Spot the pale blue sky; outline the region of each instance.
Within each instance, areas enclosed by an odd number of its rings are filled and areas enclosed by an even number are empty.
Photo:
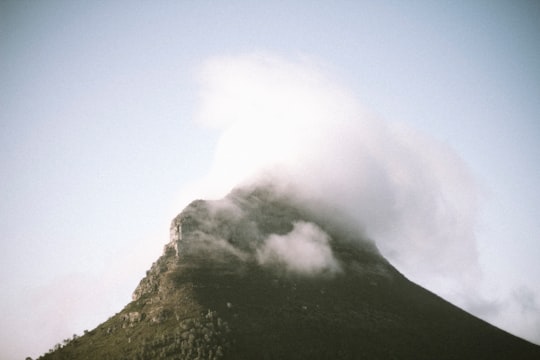
[[[540,145],[540,5],[536,2],[487,1],[439,2],[286,1],[260,2],[159,1],[155,2],[4,1],[0,3],[0,273],[2,288],[1,358],[37,356],[62,339],[91,328],[122,308],[129,301],[132,290],[166,243],[169,221],[178,211],[185,186],[203,177],[209,169],[219,133],[202,128],[192,121],[198,90],[194,77],[197,66],[211,56],[266,51],[286,58],[305,54],[319,60],[368,107],[388,122],[403,122],[451,146],[471,168],[482,190],[477,235],[481,262],[488,277],[498,279],[490,294],[481,294],[499,307],[489,320],[540,343],[540,262]],[[535,324],[520,324],[519,293],[532,294]]]

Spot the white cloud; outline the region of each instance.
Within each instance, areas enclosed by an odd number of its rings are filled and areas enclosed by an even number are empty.
[[[289,61],[265,54],[251,54],[242,56],[214,58],[203,64],[201,72],[201,101],[197,121],[222,130],[212,168],[205,182],[208,191],[205,195],[213,197],[221,196],[240,183],[270,177],[293,187],[293,195],[301,200],[321,203],[351,217],[353,222],[377,243],[382,252],[407,275],[436,291],[450,293],[476,280],[478,269],[474,230],[476,207],[476,186],[465,164],[447,147],[403,125],[387,123],[368,113],[346,89],[329,79],[322,67],[307,59]]]
[[[284,266],[290,272],[307,275],[325,273],[335,273],[340,271],[339,264],[333,255],[332,250],[329,244],[330,238],[325,232],[313,223],[302,222],[298,222],[294,224],[292,231],[284,235],[271,234],[265,241],[262,246],[257,252],[257,260],[264,265],[275,265]]]
[[[211,170],[198,188],[200,197],[223,197],[230,189],[243,183],[272,180],[278,182],[287,195],[319,209],[326,216],[345,219],[375,242],[385,257],[409,278],[460,306],[478,310],[478,314],[500,325],[508,323],[515,332],[523,335],[531,333],[506,320],[520,318],[510,314],[508,309],[518,307],[515,298],[512,307],[486,309],[482,304],[499,304],[481,292],[487,282],[482,276],[475,235],[479,189],[466,164],[454,151],[444,144],[402,124],[385,122],[367,111],[349,91],[326,75],[327,71],[319,64],[308,58],[286,60],[272,55],[259,53],[236,56],[215,57],[203,64],[200,74],[201,90],[197,121],[221,132]],[[272,240],[267,251],[286,261],[285,240],[279,237]],[[535,328],[536,320],[529,328]]]

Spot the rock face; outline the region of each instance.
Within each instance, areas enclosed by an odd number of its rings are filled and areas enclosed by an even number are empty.
[[[477,319],[406,279],[378,253],[376,247],[355,230],[339,223],[331,214],[323,216],[277,195],[271,189],[238,189],[221,201],[195,201],[171,222],[170,242],[165,245],[163,254],[151,267],[134,292],[132,301],[121,311],[96,328],[59,349],[42,357],[46,359],[379,359],[540,359],[540,348]]]

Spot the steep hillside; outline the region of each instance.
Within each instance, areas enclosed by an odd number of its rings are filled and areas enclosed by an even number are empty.
[[[171,241],[165,246],[164,253],[152,266],[133,294],[133,300],[121,311],[93,330],[51,353],[44,355],[43,359],[422,359],[540,359],[540,348],[481,321],[406,279],[379,254],[375,246],[356,231],[339,222],[338,216],[318,216],[308,208],[294,205],[293,201],[279,197],[267,189],[245,189],[235,191],[221,201],[195,201],[171,222]]]

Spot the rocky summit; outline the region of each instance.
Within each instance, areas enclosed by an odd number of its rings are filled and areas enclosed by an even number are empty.
[[[172,221],[170,241],[166,244],[162,255],[151,267],[134,292],[132,301],[121,311],[94,329],[44,355],[40,359],[341,359],[540,359],[540,347],[509,334],[467,313],[408,280],[380,255],[373,243],[331,211],[325,215],[267,188],[237,189],[220,201],[194,201]]]

